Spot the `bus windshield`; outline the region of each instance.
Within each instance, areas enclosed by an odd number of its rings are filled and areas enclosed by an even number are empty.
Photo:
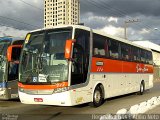
[[[0,82],[3,82],[5,79],[5,73],[6,65],[7,61],[6,56],[7,49],[11,42],[9,41],[0,41]]]
[[[37,32],[29,34],[30,37],[24,46],[21,58],[20,75],[20,82],[27,84],[54,84],[58,82],[63,82],[67,81],[68,73],[68,61],[64,58],[64,54],[65,42],[67,39],[71,39],[72,35],[72,29],[66,29],[68,28],[64,29],[58,29],[46,31]]]

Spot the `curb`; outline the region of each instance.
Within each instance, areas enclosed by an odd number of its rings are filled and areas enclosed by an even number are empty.
[[[100,120],[118,120],[127,119],[125,120],[130,119],[134,119],[136,118],[138,114],[143,114],[152,109],[155,108],[155,107],[160,105],[160,96],[156,97],[153,97],[150,99],[146,101],[142,102],[139,104],[134,105],[132,106],[128,109],[123,108],[123,109],[118,110],[116,114],[114,115],[110,114],[108,115],[104,115],[100,117]]]

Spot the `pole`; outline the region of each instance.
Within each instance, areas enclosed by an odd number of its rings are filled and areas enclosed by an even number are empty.
[[[127,41],[127,24],[125,20],[124,31],[124,37]]]
[[[133,23],[140,22],[138,19],[136,20],[129,20],[124,22],[124,37],[127,41],[128,38],[127,37],[127,30],[128,24]]]

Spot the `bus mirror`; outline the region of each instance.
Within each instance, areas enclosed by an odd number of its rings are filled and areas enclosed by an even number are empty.
[[[7,52],[7,59],[10,63],[12,60],[11,61],[12,56],[12,46],[9,46]]]
[[[7,52],[7,58],[8,62],[19,61],[20,53],[21,53],[22,45],[12,45],[8,47]]]
[[[76,41],[74,40],[66,40],[65,51],[65,59],[69,59],[69,61],[72,57],[71,54],[72,52],[72,48],[74,47],[72,47],[74,42]]]

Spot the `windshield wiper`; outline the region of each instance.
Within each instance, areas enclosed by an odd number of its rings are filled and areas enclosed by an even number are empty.
[[[34,70],[38,73],[42,71],[43,61],[43,59],[42,54],[38,53],[38,49],[37,49],[33,51],[26,49],[24,49],[24,50],[27,55],[27,51],[30,58],[31,56],[29,55],[34,55],[34,57],[36,61],[34,64],[35,68],[22,72],[24,73],[28,73],[26,72],[34,71]],[[27,62],[29,62],[28,60]],[[32,62],[33,62],[33,61],[32,60]]]
[[[32,68],[34,69],[27,70],[23,72],[23,74],[31,71],[37,70],[37,68]]]

